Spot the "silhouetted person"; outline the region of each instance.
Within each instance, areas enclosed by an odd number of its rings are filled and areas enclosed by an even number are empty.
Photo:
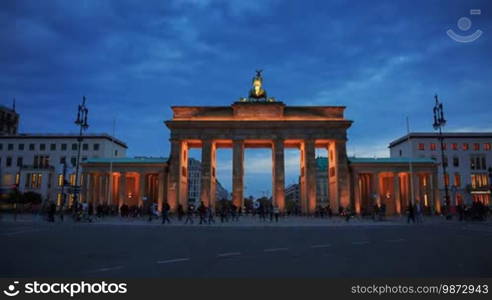
[[[202,201],[200,204],[198,208],[199,217],[200,219],[199,224],[207,223],[206,217],[207,209]]]
[[[411,220],[414,224],[415,222],[415,211],[414,206],[410,203],[407,208],[407,215],[408,213],[407,223],[410,223]]]
[[[162,224],[165,224],[167,222],[169,224],[171,223],[168,214],[169,216],[170,207],[168,203],[166,202],[165,202],[162,207]]]
[[[187,224],[189,221],[192,225],[194,221],[193,222],[194,207],[193,205],[189,205],[188,208],[186,216],[185,224]]]
[[[177,208],[178,220],[181,221],[184,215],[184,210],[182,205],[180,203]]]
[[[278,207],[279,206],[274,206],[273,211],[274,216],[275,218],[275,222],[278,222],[280,211]]]

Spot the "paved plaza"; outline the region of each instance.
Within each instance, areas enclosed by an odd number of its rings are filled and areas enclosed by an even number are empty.
[[[242,218],[239,222],[210,225],[191,225],[177,224],[175,219],[171,226],[161,224],[156,220],[150,223],[144,220],[122,220],[118,218],[109,218],[91,223],[74,223],[67,217],[64,223],[47,223],[41,218],[23,214],[14,222],[11,215],[3,215],[0,224],[0,234],[2,241],[2,248],[0,277],[27,277],[38,276],[61,277],[479,277],[492,276],[492,259],[490,252],[492,245],[492,225],[490,221],[478,223],[472,222],[445,221],[441,218],[427,218],[423,224],[407,224],[402,217],[377,223],[371,220],[351,220],[348,224],[340,218],[324,219],[297,217],[282,219],[277,223],[259,222],[257,218]]]

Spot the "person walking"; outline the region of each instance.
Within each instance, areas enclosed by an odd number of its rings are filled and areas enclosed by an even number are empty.
[[[211,207],[212,206],[208,206],[206,209],[208,218],[208,224],[212,224],[213,222],[215,225],[214,213]]]
[[[188,208],[186,216],[185,224],[187,224],[189,221],[191,225],[192,224],[194,223],[193,218],[194,211],[194,207],[193,205],[189,205]]]
[[[278,223],[280,211],[277,205],[275,205],[273,209],[273,213],[275,218],[275,222]]]
[[[171,223],[169,218],[168,216],[170,208],[170,207],[167,201],[163,204],[162,211],[162,224],[165,224],[167,222],[169,224]]]
[[[407,223],[410,223],[411,220],[413,224],[414,222],[415,224],[415,211],[413,205],[410,203],[407,208],[407,213],[408,217],[407,219]]]
[[[184,210],[182,204],[179,204],[177,209],[178,219],[180,221],[181,221],[184,215]]]
[[[198,211],[200,219],[199,224],[207,223],[206,216],[207,212],[207,208],[205,206],[203,202],[200,202],[200,206],[198,207]]]
[[[415,208],[416,218],[416,222],[418,223],[422,223],[423,221],[423,214],[422,209],[420,203],[421,202],[417,202]]]

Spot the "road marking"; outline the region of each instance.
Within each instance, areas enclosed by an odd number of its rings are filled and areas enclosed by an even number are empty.
[[[388,242],[397,242],[395,243],[399,242],[403,242],[407,240],[403,239],[400,238],[400,239],[385,240]]]
[[[105,272],[114,270],[118,270],[123,268],[123,266],[116,266],[114,267],[109,267],[101,268],[94,270],[88,272],[90,273]]]
[[[262,250],[265,252],[275,252],[282,251],[286,251],[289,249],[287,248],[269,248]]]
[[[239,252],[228,252],[226,253],[221,253],[216,256],[219,257],[223,257],[238,256],[242,254]]]
[[[367,241],[359,241],[357,242],[352,242],[353,245],[361,245],[368,244],[371,242]]]
[[[176,258],[178,259],[173,259],[158,261],[155,263],[159,264],[163,264],[174,263],[187,261],[191,260],[188,258]]]
[[[31,229],[27,230],[23,230],[11,232],[5,233],[0,234],[2,235],[9,236],[18,234],[29,233],[44,231],[46,231],[46,229]]]
[[[327,248],[332,246],[329,244],[321,244],[319,245],[311,245],[310,248]]]

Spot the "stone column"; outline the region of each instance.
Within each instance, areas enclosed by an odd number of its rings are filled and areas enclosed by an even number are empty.
[[[272,174],[273,180],[272,187],[273,193],[273,198],[280,211],[284,213],[285,207],[285,176],[284,147],[284,143],[283,139],[275,139],[272,144]]]
[[[127,198],[126,185],[127,182],[126,177],[126,172],[122,172],[120,173],[119,182],[119,194],[118,207],[120,207],[127,202]]]
[[[87,173],[86,178],[87,184],[87,188],[86,197],[84,200],[87,204],[91,202],[93,198],[94,183],[92,177],[93,179],[93,174],[91,173]]]
[[[433,206],[431,205],[435,211],[437,213],[441,213],[441,208],[440,195],[438,183],[438,177],[437,168],[436,171],[431,174],[431,179],[430,179],[432,186],[432,198]]]
[[[397,214],[401,214],[401,200],[400,191],[399,174],[396,172],[395,172],[393,177],[394,191],[394,195],[395,209]]]
[[[360,177],[358,173],[354,171],[353,175],[354,189],[354,194],[355,210],[356,214],[360,215],[361,211],[361,185],[359,181],[360,180],[359,177]]]
[[[86,172],[82,172],[83,189],[82,190],[82,201],[87,201],[88,194],[89,190],[89,181],[88,183],[89,174]],[[65,184],[65,178],[63,178],[63,180],[62,184]],[[62,202],[63,200],[64,194],[63,196],[62,194]],[[69,203],[65,203],[66,206]]]
[[[371,201],[371,205],[380,204],[381,204],[380,185],[380,176],[379,172],[373,172],[372,175],[372,190]]]
[[[314,213],[316,208],[316,191],[317,193],[316,184],[316,167],[315,146],[315,142],[312,138],[305,141],[305,152],[304,150],[305,160],[304,158],[306,169],[306,185],[307,207],[307,213]]]
[[[305,152],[305,144],[303,141],[300,145],[300,189],[300,193],[299,198],[301,211],[303,214],[308,212],[307,195],[307,191],[306,187],[307,183],[306,168],[307,170],[306,162],[305,157],[306,159]]]
[[[330,205],[333,211],[338,212],[339,207],[345,207],[350,206],[350,180],[348,168],[348,163],[346,151],[346,140],[334,140],[328,147],[328,169],[330,193]]]
[[[244,197],[243,193],[244,187],[244,178],[243,180],[244,172],[244,140],[233,140],[233,172],[232,176],[233,180],[233,203],[238,207],[243,207],[244,203]]]
[[[182,205],[184,209],[186,209],[188,200],[187,189],[187,168],[188,164],[187,151],[187,145],[183,141],[175,139],[171,139],[171,148],[169,172],[169,177],[167,193],[168,203],[173,211],[177,208],[178,203]]]
[[[202,149],[201,182],[200,200],[207,206],[215,207],[215,199],[216,201],[215,188],[216,183],[215,176],[215,143],[211,140],[204,140]]]
[[[138,175],[139,179],[138,183],[138,187],[137,194],[138,204],[140,207],[144,207],[145,204],[143,198],[147,196],[146,193],[146,174],[140,172]]]
[[[420,194],[420,177],[418,173],[414,172],[411,174],[413,182],[414,194],[414,198],[412,199],[411,200],[412,205],[415,205],[419,200],[422,206]]]
[[[161,213],[164,200],[164,175],[162,172],[158,174],[158,187],[157,185],[158,195],[157,197],[158,201],[158,209]]]

